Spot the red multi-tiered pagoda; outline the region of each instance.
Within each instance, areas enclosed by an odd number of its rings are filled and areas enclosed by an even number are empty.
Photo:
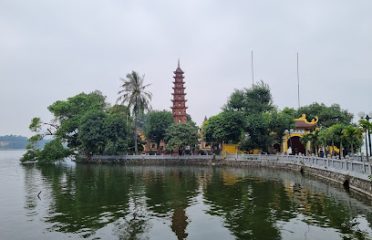
[[[175,81],[173,82],[174,84],[173,90],[174,90],[172,94],[173,96],[173,101],[172,99],[173,104],[172,108],[173,118],[176,124],[177,123],[186,123],[187,121],[186,108],[187,110],[185,95],[186,95],[185,90],[184,83],[183,79],[184,79],[183,73],[184,73],[180,67],[180,63],[178,60],[178,66],[176,70],[177,71],[174,71],[175,76],[174,77]]]

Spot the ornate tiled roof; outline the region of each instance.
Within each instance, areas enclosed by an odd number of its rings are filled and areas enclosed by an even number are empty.
[[[301,118],[295,119],[295,128],[298,129],[311,129],[317,127],[318,117],[316,117],[309,122],[306,118],[306,114],[302,114]]]

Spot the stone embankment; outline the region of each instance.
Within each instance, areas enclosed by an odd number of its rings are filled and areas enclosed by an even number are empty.
[[[128,165],[185,165],[208,166],[249,167],[262,167],[287,169],[315,176],[324,179],[342,184],[345,188],[349,188],[368,195],[372,197],[372,183],[371,179],[372,173],[372,167],[371,163],[358,161],[354,161],[347,159],[322,158],[302,156],[276,155],[229,155],[225,156],[201,155],[183,156],[161,155],[124,155],[122,156],[94,156],[88,163],[114,163]]]

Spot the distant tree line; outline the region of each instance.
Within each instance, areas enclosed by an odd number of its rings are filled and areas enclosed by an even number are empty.
[[[6,135],[4,136],[0,136],[0,149],[25,149],[25,148],[27,144],[27,138],[22,136],[10,135]]]
[[[17,135],[6,135],[4,136],[0,136],[0,150],[22,149],[26,149],[28,142],[28,138],[23,136]],[[42,148],[48,141],[49,140],[44,140],[39,142],[38,142],[37,146],[38,148]]]

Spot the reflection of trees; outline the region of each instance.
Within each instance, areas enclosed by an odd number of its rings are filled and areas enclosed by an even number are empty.
[[[41,168],[41,171],[47,182],[51,185],[53,202],[52,202],[49,216],[47,218],[47,222],[53,223],[52,229],[61,232],[83,232],[87,236],[91,234],[96,230],[112,222],[125,215],[128,209],[129,188],[133,181],[133,173],[128,173],[121,168],[117,168],[101,166],[93,166],[77,165],[75,170],[54,166]]]
[[[23,166],[23,167],[25,171],[25,194],[26,192],[25,199],[25,209],[27,209],[27,215],[30,217],[37,215],[37,209],[36,211],[38,200],[39,200],[37,196],[41,189],[39,186],[40,182],[39,179],[40,179],[37,175],[38,171],[32,166],[33,167],[27,166]]]
[[[234,184],[225,185],[221,172],[217,170],[213,172],[212,176],[207,184],[204,195],[210,206],[209,214],[221,216],[225,218],[225,226],[235,235],[237,239],[280,239],[280,232],[275,225],[276,219],[273,207],[280,207],[289,212],[290,208],[288,199],[284,196],[281,184],[264,181],[252,180],[238,181]]]
[[[324,194],[317,194],[306,189],[299,184],[295,184],[290,186],[284,186],[282,182],[274,180],[270,181],[266,180],[243,178],[234,181],[226,182],[226,173],[222,174],[223,170],[215,170],[208,180],[204,194],[206,201],[210,206],[209,214],[223,217],[225,221],[225,226],[235,235],[237,239],[279,239],[281,238],[277,223],[279,221],[283,221],[287,222],[301,214],[306,218],[301,220],[310,225],[326,228],[331,228],[338,229],[344,239],[366,239],[368,234],[359,230],[355,218],[357,214],[352,212],[350,207],[343,202],[339,201]]]
[[[344,239],[365,239],[368,234],[357,228],[357,223],[355,220],[357,213],[353,213],[352,208],[344,203],[346,202],[341,202],[324,194],[315,194],[312,192],[297,185],[295,185],[286,189],[292,201],[298,212],[302,214],[306,217],[305,222],[311,225],[327,228],[331,227],[339,230],[340,233],[344,235]],[[367,219],[368,221],[368,214]]]
[[[101,229],[111,223],[114,228],[114,235],[121,239],[146,239],[146,235],[149,231],[151,214],[164,218],[171,218],[171,224],[170,228],[179,239],[184,239],[188,237],[186,230],[190,219],[186,214],[186,210],[190,205],[192,200],[198,193],[200,172],[191,168],[129,168],[114,166],[101,166],[77,165],[75,169],[58,166],[46,166],[40,168],[41,178],[38,169],[25,169],[26,207],[31,214],[36,213],[37,196],[41,184],[43,189],[42,198],[51,199],[48,215],[44,219],[51,224],[50,230],[69,233],[78,233],[85,237],[91,236],[97,229]],[[221,216],[224,220],[225,225],[237,239],[280,239],[280,231],[278,222],[287,222],[302,215],[300,220],[314,226],[338,229],[344,239],[367,239],[367,234],[358,229],[358,223],[355,219],[358,214],[366,216],[367,221],[371,223],[372,216],[371,212],[352,211],[345,201],[341,201],[337,198],[332,198],[326,192],[311,191],[305,182],[298,180],[295,184],[276,180],[266,180],[264,176],[253,178],[239,177],[234,173],[219,169],[215,169],[204,178],[203,186],[205,203],[209,205],[209,214]],[[50,194],[46,193],[50,189]]]
[[[174,168],[170,169],[163,169],[163,171],[152,171],[148,173],[148,177],[149,181],[146,182],[146,192],[148,208],[157,215],[166,216],[172,211],[172,222],[171,229],[176,235],[178,239],[184,239],[189,235],[186,233],[186,229],[188,222],[185,210],[190,204],[191,198],[196,196],[198,187],[197,177],[195,173],[189,169]]]
[[[148,239],[149,238],[144,236],[149,227],[148,222],[148,218],[146,210],[146,206],[144,198],[144,191],[137,191],[140,189],[134,186],[130,194],[129,206],[129,210],[128,214],[124,217],[123,221],[118,223],[116,232],[120,240]]]

